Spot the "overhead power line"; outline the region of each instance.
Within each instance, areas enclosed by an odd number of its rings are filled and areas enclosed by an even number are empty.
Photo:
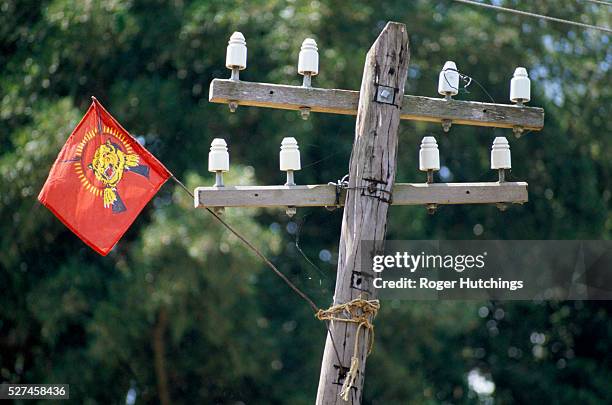
[[[601,0],[585,0],[585,1],[596,4],[604,5],[612,7],[612,2],[609,2]]]
[[[454,1],[467,4],[483,7],[505,12],[547,20],[560,23],[577,26],[584,28],[597,30],[608,33],[612,33],[612,28],[604,27],[593,25],[586,24],[578,22],[567,20],[534,13],[522,11],[490,4],[482,3],[476,1],[468,0],[452,0]]]

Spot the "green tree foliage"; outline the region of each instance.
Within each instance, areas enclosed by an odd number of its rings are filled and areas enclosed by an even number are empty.
[[[497,102],[507,102],[510,78],[515,66],[527,66],[532,78],[532,104],[546,108],[545,130],[511,141],[514,164],[512,177],[530,182],[530,203],[502,214],[493,207],[444,207],[432,218],[420,207],[392,207],[388,237],[398,239],[609,239],[612,234],[610,112],[612,54],[609,35],[458,4],[451,1],[280,0],[226,1],[4,0],[0,5],[0,377],[3,381],[71,383],[72,398],[85,403],[121,403],[132,389],[138,402],[308,404],[314,399],[325,332],[306,306],[207,213],[192,209],[190,198],[172,184],[165,186],[107,259],[95,255],[35,200],[59,149],[94,95],[189,187],[211,183],[205,159],[212,137],[227,138],[232,156],[231,183],[274,184],[283,180],[275,159],[282,136],[298,137],[305,169],[296,175],[300,183],[330,182],[345,175],[354,131],[354,118],[314,114],[307,122],[290,112],[241,107],[231,115],[225,106],[207,103],[207,88],[213,77],[228,77],[223,61],[227,39],[235,29],[245,33],[249,49],[248,69],[240,75],[246,80],[298,84],[297,53],[304,37],[314,36],[320,47],[321,71],[314,81],[315,86],[359,89],[365,53],[387,20],[407,23],[412,53],[406,92],[436,97],[437,72],[447,59],[455,60],[462,71],[477,79]],[[386,301],[377,320],[376,347],[368,362],[365,402],[376,404],[413,403],[475,403],[489,399],[468,383],[468,375],[476,371],[496,384],[491,396],[496,402],[611,403],[610,304],[593,302],[527,303],[420,303]],[[331,302],[341,213],[303,209],[291,220],[278,211],[227,210],[226,218],[272,256],[279,268],[324,306]],[[420,137],[434,134],[439,141],[447,181],[485,181],[496,176],[488,168],[488,152],[493,136],[511,136],[507,130],[454,126],[447,137],[436,124],[402,122],[397,181],[423,181],[416,168]],[[599,25],[611,25],[609,8],[586,1],[535,2],[504,0],[496,4]],[[474,83],[457,98],[488,102],[488,96]]]

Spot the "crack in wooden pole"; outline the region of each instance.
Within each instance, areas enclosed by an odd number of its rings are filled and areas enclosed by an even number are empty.
[[[334,297],[334,305],[345,303],[357,298],[369,299],[376,298],[373,287],[362,289],[353,288],[353,272],[368,272],[360,267],[362,240],[374,241],[374,251],[382,251],[386,229],[387,213],[395,179],[400,113],[409,60],[408,36],[404,24],[389,21],[367,54],[360,93],[354,142],[349,167],[349,187],[346,194],[339,251],[337,278]],[[358,324],[334,321],[329,328],[336,344],[343,364],[339,363],[328,335],[323,356],[316,405],[347,404],[339,395],[343,379],[350,365]],[[351,389],[348,402],[357,405],[361,403],[369,335],[362,327],[358,348],[359,368],[357,376]]]

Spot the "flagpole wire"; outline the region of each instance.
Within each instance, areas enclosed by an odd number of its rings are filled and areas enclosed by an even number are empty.
[[[209,208],[205,209],[214,217],[233,234],[238,238],[262,260],[266,263],[269,268],[279,277],[297,294],[305,301],[316,314],[320,311],[319,307],[315,304],[311,298],[288,279],[261,251],[224,220],[219,215]],[[343,367],[341,359],[329,327],[329,322],[326,322],[326,327],[328,334],[331,339],[336,356],[340,366]],[[196,199],[194,195],[179,179],[172,175],[171,177],[192,199]]]

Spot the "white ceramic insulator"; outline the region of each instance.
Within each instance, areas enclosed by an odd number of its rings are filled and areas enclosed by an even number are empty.
[[[281,144],[280,157],[280,171],[287,171],[291,170],[294,171],[301,170],[300,153],[298,146],[297,140],[292,137],[284,137]]]
[[[230,38],[227,49],[226,56],[226,66],[228,69],[237,68],[241,70],[245,69],[247,65],[247,50],[245,38],[241,32],[234,32]]]
[[[526,102],[530,101],[530,80],[528,76],[527,70],[523,67],[518,67],[515,71],[512,80],[511,78],[510,95],[510,100],[513,102]]]
[[[511,155],[509,143],[505,137],[496,137],[494,140],[491,151],[491,169],[511,169]]]
[[[220,171],[225,172],[229,171],[229,155],[226,141],[221,138],[216,138],[212,141],[208,159],[208,170],[211,172],[216,172]]]
[[[439,94],[444,95],[455,95],[458,93],[459,83],[459,74],[455,62],[451,61],[447,61],[439,75],[438,90]]]
[[[319,57],[317,45],[314,39],[310,38],[307,38],[303,41],[299,55],[298,68],[299,74],[304,75],[306,74],[317,75],[319,70]]]
[[[419,168],[421,171],[436,170],[436,171],[440,169],[440,164],[439,151],[437,143],[435,138],[431,136],[427,136],[422,139],[419,156]]]

